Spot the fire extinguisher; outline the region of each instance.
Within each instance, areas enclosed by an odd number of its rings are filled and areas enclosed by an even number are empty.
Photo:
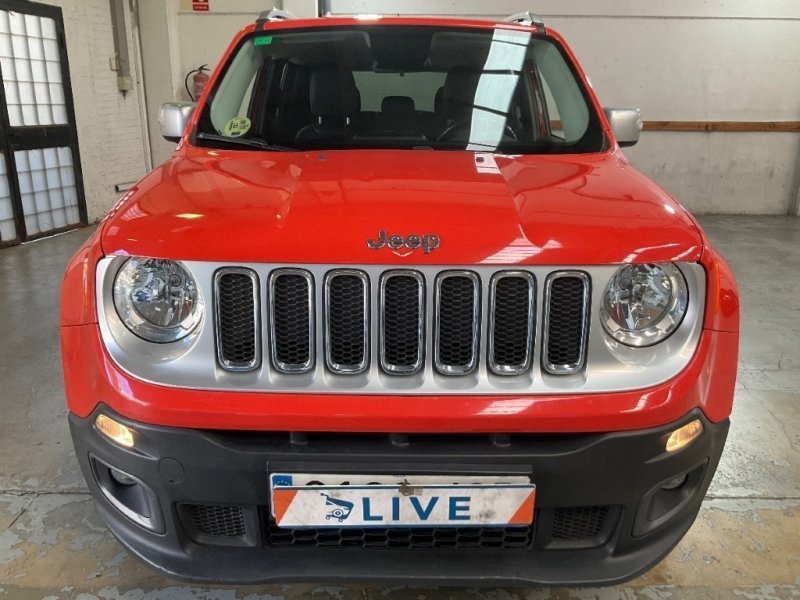
[[[209,71],[207,64],[203,64],[199,68],[191,70],[186,76],[184,82],[186,90],[192,101],[196,101],[202,94],[211,77],[204,71]],[[192,80],[192,88],[191,90],[188,83],[191,76]]]

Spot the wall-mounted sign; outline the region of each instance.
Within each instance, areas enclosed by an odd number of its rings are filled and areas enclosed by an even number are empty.
[[[209,4],[210,0],[192,0],[192,10],[195,12],[209,12]]]

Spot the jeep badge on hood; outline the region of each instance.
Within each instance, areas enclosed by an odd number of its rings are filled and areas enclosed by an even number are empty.
[[[393,250],[398,250],[405,247],[411,250],[422,248],[423,253],[427,254],[440,246],[440,240],[438,236],[430,234],[418,235],[410,235],[406,237],[399,235],[392,235],[388,236],[385,230],[380,230],[376,240],[371,239],[367,240],[367,246],[372,249],[376,250],[387,247]]]

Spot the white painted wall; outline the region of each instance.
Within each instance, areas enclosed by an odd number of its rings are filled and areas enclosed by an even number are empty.
[[[333,13],[429,14],[498,17],[530,9],[533,4],[546,23],[563,34],[585,68],[603,104],[641,107],[646,120],[724,120],[765,121],[800,120],[800,3],[796,0],[718,0],[714,2],[646,0],[573,0],[568,3],[558,0],[501,0],[490,3],[480,0],[332,0]],[[791,207],[794,177],[800,161],[800,135],[793,133],[709,133],[645,132],[639,145],[625,151],[635,165],[656,180],[694,212],[785,214]]]
[[[151,155],[151,165],[156,166],[165,161],[175,149],[175,144],[161,138],[158,122],[158,111],[161,104],[183,97],[183,73],[179,58],[180,48],[180,40],[177,23],[178,17],[178,0],[138,0],[138,32],[140,40],[142,71],[144,81],[148,131]]]
[[[183,75],[205,63],[214,68],[237,32],[254,21],[259,13],[274,6],[288,10],[298,18],[316,16],[316,0],[209,0],[209,12],[194,12],[191,8],[191,0],[181,0],[177,22],[178,28],[177,33],[180,38],[180,62]],[[139,0],[147,2],[160,2],[163,0]],[[186,92],[182,91],[183,99],[188,99]],[[183,79],[180,87],[183,91]]]
[[[710,3],[693,0],[570,0],[538,0],[534,4],[547,23],[564,34],[590,76],[602,101],[608,105],[640,105],[647,120],[800,120],[800,2],[796,0],[716,0]],[[790,210],[799,182],[800,135],[793,133],[697,133],[645,132],[639,145],[625,151],[632,161],[691,209],[698,212],[782,214]],[[215,66],[234,34],[265,8],[277,3],[301,17],[316,14],[316,0],[285,0],[281,3],[258,0],[211,0],[209,13],[192,13],[190,0],[138,0],[141,10],[150,15],[142,21],[143,53],[151,58],[145,61],[146,93],[155,165],[168,155],[172,147],[158,139],[153,113],[162,102],[187,98],[183,85],[184,74],[203,63]],[[105,134],[88,131],[83,126],[98,113],[121,129],[137,128],[136,100],[130,95],[124,99],[115,92],[114,74],[107,69],[107,54],[112,52],[107,0],[59,0],[66,8],[70,57],[79,56],[73,68],[83,71],[82,86],[75,85],[81,131],[87,192],[93,216],[109,202],[109,182],[137,178],[127,174],[143,170],[136,139],[142,132],[131,132],[115,151],[128,158],[111,160],[111,172],[95,169],[87,158],[107,161],[109,148]],[[482,0],[332,0],[333,13],[454,14],[497,17],[531,8],[530,0],[502,0],[489,4]]]
[[[67,49],[87,207],[90,221],[99,220],[118,198],[114,185],[134,182],[146,173],[143,135],[139,99],[135,91],[123,96],[117,89],[116,73],[110,70],[109,60],[114,54],[109,1],[105,0],[49,0],[45,3],[61,6],[63,10]],[[129,44],[132,49],[132,39],[129,32]]]

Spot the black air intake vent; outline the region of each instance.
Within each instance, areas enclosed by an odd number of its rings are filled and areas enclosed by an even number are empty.
[[[454,271],[440,274],[437,279],[435,300],[436,306],[435,345],[434,352],[436,369],[445,375],[463,375],[472,372],[477,365],[480,313],[480,279],[475,273]]]
[[[270,275],[270,324],[272,361],[275,368],[283,373],[303,373],[311,370],[314,365],[314,322],[313,277],[308,271],[297,269],[279,269]]]
[[[335,373],[354,374],[362,372],[368,367],[369,359],[369,280],[362,271],[337,270],[328,274],[326,278],[326,314],[326,357],[328,368]]]
[[[258,297],[259,291],[257,274],[249,269],[225,268],[215,274],[216,330],[217,353],[219,363],[224,369],[234,371],[248,371],[257,368],[260,362],[260,333],[258,329],[259,320]]]
[[[245,521],[242,508],[238,506],[228,505],[184,505],[190,516],[193,527],[200,533],[213,537],[241,537],[245,535]]]
[[[543,366],[546,371],[555,375],[565,375],[579,372],[585,365],[589,314],[590,292],[590,282],[587,274],[579,272],[558,272],[548,278],[545,293],[545,354],[543,358]]]
[[[504,550],[525,549],[531,546],[533,535],[532,526],[482,528],[478,527],[454,528],[315,528],[290,529],[280,528],[271,522],[266,529],[267,545],[274,547],[300,548],[361,549],[437,550],[465,549],[480,550]]]
[[[415,373],[422,368],[424,355],[424,292],[425,288],[423,276],[418,271],[389,271],[382,276],[380,305],[381,309],[381,363],[384,370],[390,373],[403,374]]]
[[[493,277],[490,288],[490,317],[489,366],[494,373],[502,375],[516,375],[526,371],[531,367],[533,348],[535,293],[535,281],[532,275],[526,272],[502,272]]]

